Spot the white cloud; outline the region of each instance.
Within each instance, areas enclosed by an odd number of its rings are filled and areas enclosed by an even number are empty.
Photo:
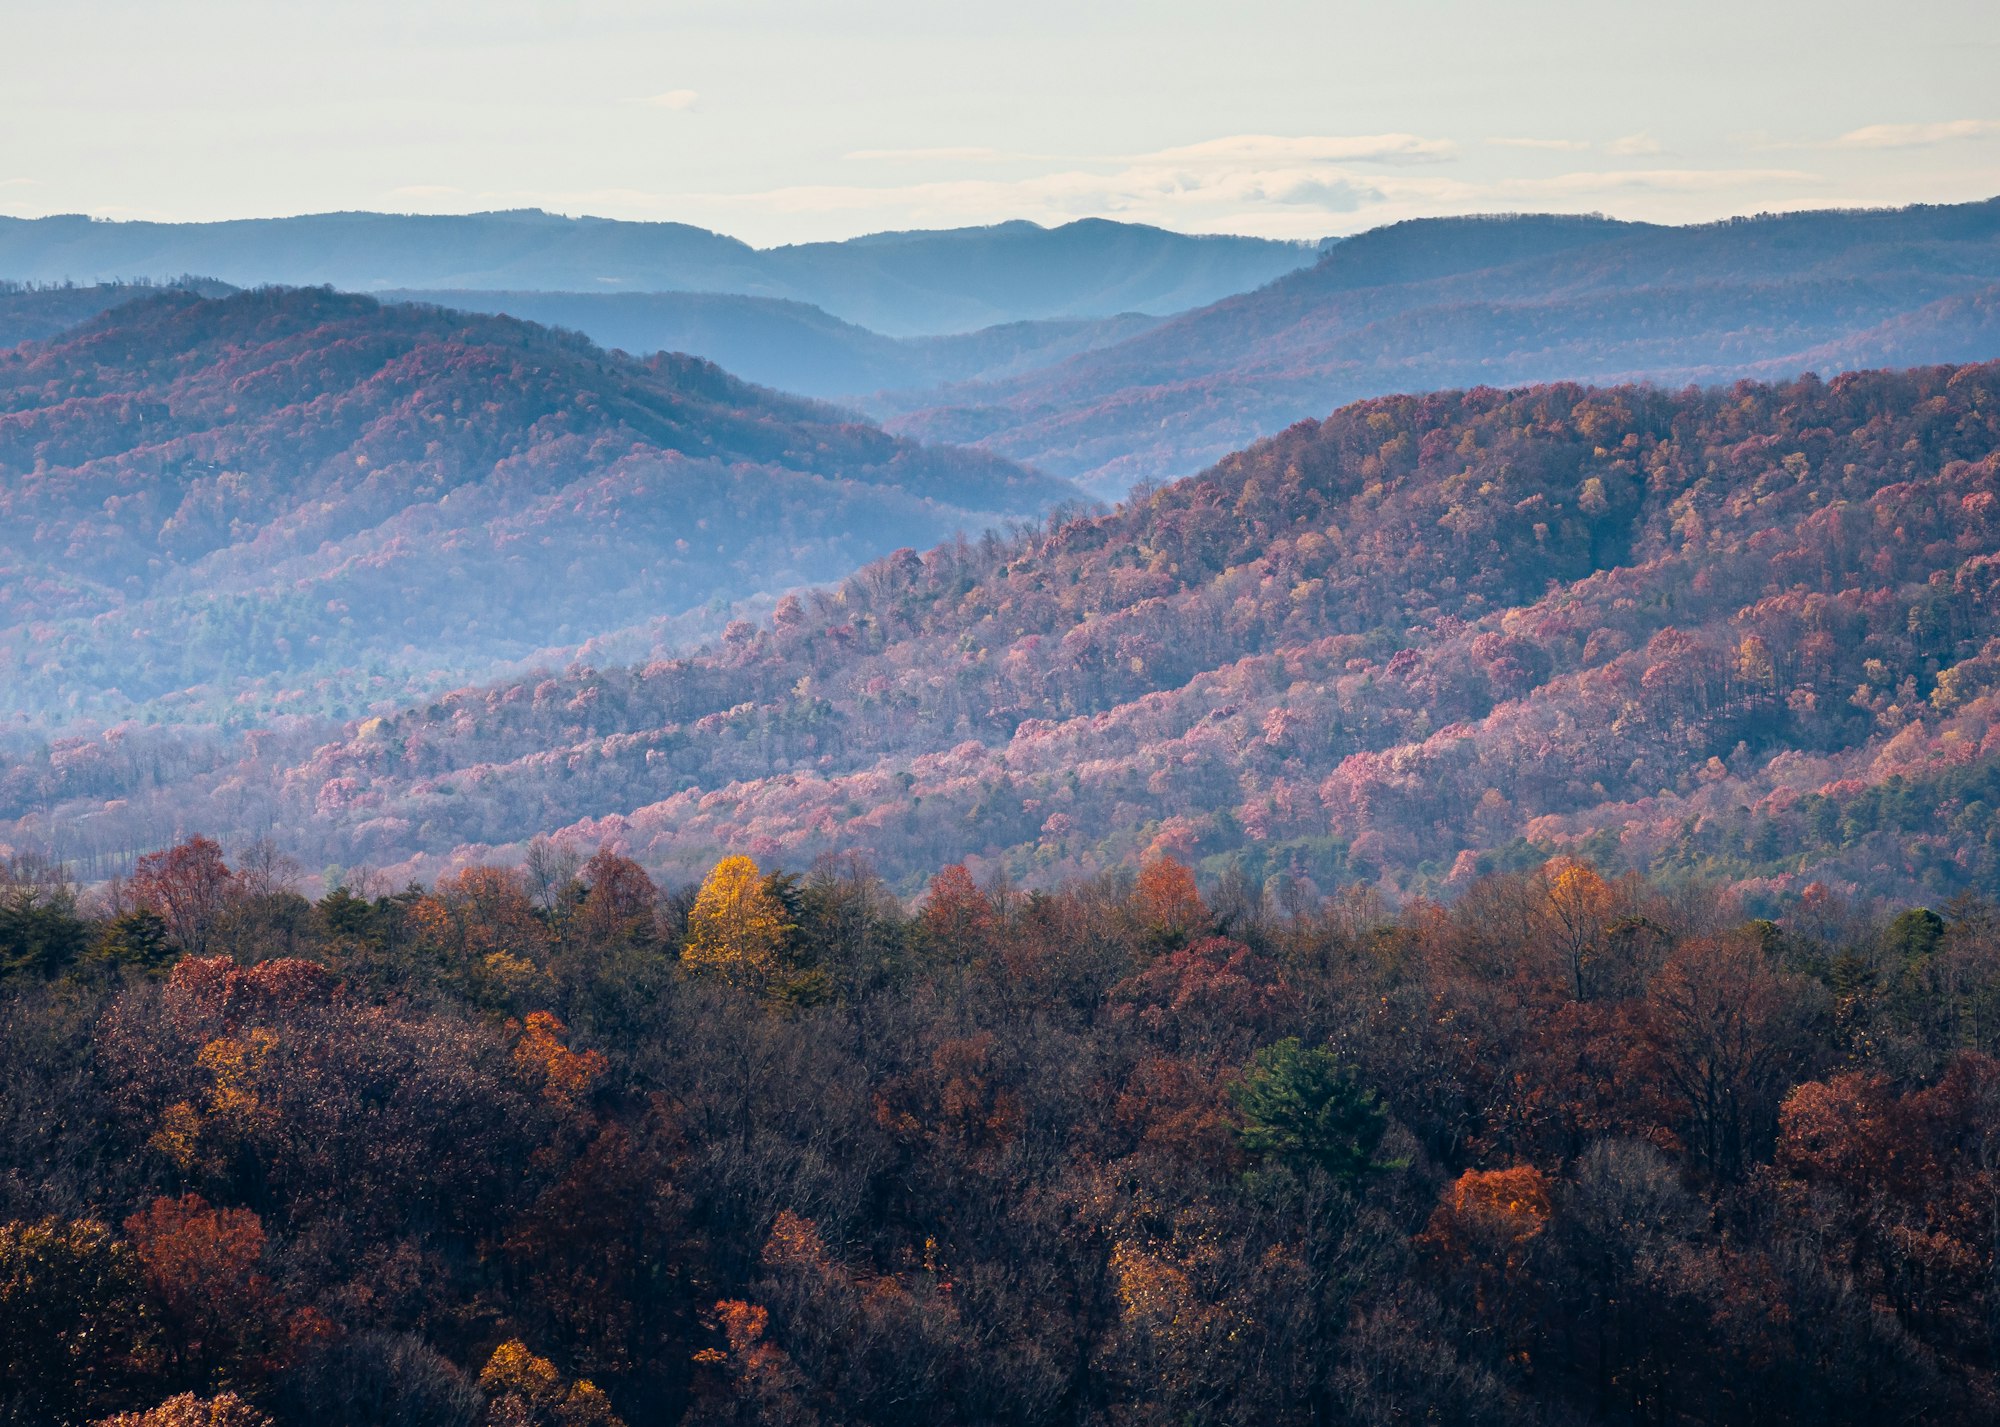
[[[1053,226],[1091,215],[1194,232],[1239,232],[1306,239],[1429,214],[1517,209],[1632,210],[1670,222],[1782,207],[1788,193],[1826,196],[1822,177],[1802,170],[1773,168],[1669,168],[1577,171],[1550,177],[1471,182],[1441,173],[1366,170],[1334,163],[1289,161],[1275,148],[1266,163],[1223,164],[1205,160],[1225,146],[1193,146],[1200,158],[1169,162],[1154,157],[1095,170],[1085,160],[1019,177],[959,177],[915,182],[793,185],[750,192],[655,193],[618,189],[559,194],[481,195],[482,200],[509,206],[529,203],[568,212],[616,211],[679,218],[729,230],[840,233],[884,227],[950,227],[1024,218]]]
[[[900,184],[825,184],[789,186],[753,192],[664,194],[614,188],[564,193],[481,194],[481,201],[510,206],[529,204],[566,212],[616,212],[678,218],[734,231],[743,226],[797,231],[874,231],[892,213],[896,227],[950,227],[1024,218],[1053,226],[1086,217],[1101,216],[1192,231],[1253,231],[1276,237],[1316,238],[1352,223],[1335,218],[1373,208],[1396,194],[1420,203],[1433,201],[1435,186],[1370,178],[1326,165],[1294,165],[1252,170],[1218,170],[1180,165],[1130,165],[1112,172],[1091,172],[1078,166],[1019,178],[967,178]]]
[[[646,194],[622,189],[492,200],[588,211],[608,206],[695,218],[728,228],[777,218],[782,229],[823,228],[849,217],[894,213],[897,226],[955,226],[1024,218],[1053,225],[1098,215],[1192,231],[1260,231],[1274,236],[1317,237],[1353,223],[1335,219],[1392,203],[1421,207],[1462,198],[1465,186],[1446,180],[1361,172],[1354,165],[1427,165],[1457,157],[1455,144],[1412,134],[1304,136],[1237,135],[1135,155],[1051,156],[978,147],[856,150],[845,157],[864,162],[940,163],[951,176],[904,183],[815,183],[736,193]],[[979,175],[977,164],[1039,163],[1044,171],[1004,177]]]
[[[1182,146],[1129,154],[1075,154],[1029,153],[982,146],[874,148],[851,151],[842,158],[858,161],[963,162],[1041,162],[1090,167],[1121,165],[1153,167],[1168,166],[1205,170],[1347,163],[1422,164],[1450,161],[1460,156],[1456,143],[1402,132],[1376,135],[1322,136],[1232,135]]]
[[[1504,186],[1512,192],[1573,194],[1601,191],[1622,191],[1637,190],[1679,193],[1699,193],[1731,190],[1751,186],[1807,184],[1819,182],[1821,176],[1801,170],[1773,169],[1654,169],[1632,170],[1580,171],[1545,179],[1517,180]]]
[[[988,147],[929,147],[861,149],[844,154],[843,159],[850,161],[888,162],[994,162],[1011,161],[1040,156],[1018,154]]]
[[[1530,150],[1573,152],[1590,149],[1590,144],[1583,140],[1516,137],[1497,137],[1484,140],[1489,146]]]
[[[1022,218],[1053,226],[1093,215],[1189,232],[1238,232],[1285,238],[1316,238],[1415,217],[1491,211],[1598,211],[1659,222],[1700,222],[1731,214],[1898,200],[1845,176],[1784,167],[1612,166],[1540,176],[1467,175],[1460,165],[1380,163],[1381,153],[1447,149],[1432,140],[1292,139],[1234,136],[1135,156],[1052,156],[982,149],[964,161],[922,150],[881,152],[881,161],[935,162],[938,169],[902,175],[892,166],[875,181],[824,182],[732,191],[598,187],[571,191],[481,192],[466,201],[497,207],[539,206],[553,211],[677,219],[764,241],[795,241],[896,228],[969,226]],[[987,155],[1023,166],[1011,171],[984,166]]]
[[[1379,202],[1384,196],[1381,190],[1371,185],[1357,183],[1345,177],[1324,177],[1302,174],[1263,185],[1263,197],[1270,202],[1308,207],[1331,213],[1355,212],[1366,204]]]
[[[673,111],[687,111],[695,106],[700,96],[697,90],[681,88],[630,101],[643,106]]]
[[[389,190],[389,197],[421,200],[439,199],[464,196],[466,190],[452,185],[427,185],[418,184],[400,186]]]
[[[1304,166],[1208,172],[1168,165],[1137,165],[1109,174],[1073,169],[1010,180],[961,179],[902,185],[803,185],[744,195],[707,195],[711,199],[792,213],[863,211],[889,206],[912,209],[927,222],[984,222],[1017,215],[1055,223],[1095,214],[1114,214],[1134,221],[1192,223],[1223,220],[1242,211],[1271,205],[1329,213],[1348,213],[1385,197],[1380,184],[1329,166]]]
[[[1017,177],[970,177],[911,183],[804,185],[731,192],[600,187],[563,190],[532,188],[478,191],[465,201],[494,208],[539,207],[554,212],[688,221],[764,244],[837,238],[887,229],[976,225],[1023,218],[1052,226],[1095,215],[1189,232],[1232,232],[1278,238],[1313,239],[1413,218],[1494,211],[1598,212],[1662,223],[1706,222],[1733,214],[1905,203],[1921,197],[1838,176],[1781,168],[1693,168],[1580,171],[1544,178],[1467,179],[1441,170],[1344,171],[1336,166],[1286,166],[1232,174],[1174,166],[1131,165],[1101,173],[1073,164],[1060,170]]]
[[[1607,153],[1620,156],[1631,156],[1654,155],[1664,152],[1664,147],[1655,139],[1643,131],[1616,139],[1604,145]]]
[[[1355,136],[1310,136],[1236,135],[1134,156],[1133,162],[1207,165],[1360,162],[1402,164],[1442,162],[1458,157],[1458,147],[1452,142],[1403,133]]]
[[[1886,124],[1872,125],[1853,130],[1832,141],[1832,147],[1875,150],[1917,148],[2000,135],[2000,120],[1977,120],[1965,119],[1938,123]]]

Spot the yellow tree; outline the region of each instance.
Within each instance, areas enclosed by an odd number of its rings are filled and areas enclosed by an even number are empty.
[[[478,1385],[490,1400],[486,1421],[511,1427],[624,1427],[604,1392],[586,1378],[565,1384],[553,1364],[530,1351],[519,1339],[500,1343],[479,1376]]]
[[[695,972],[719,976],[733,985],[761,992],[770,988],[779,973],[778,952],[790,928],[784,918],[784,911],[752,859],[741,855],[723,858],[703,882],[689,917],[689,928],[682,963]]]
[[[1545,864],[1540,874],[1544,897],[1542,908],[1543,935],[1547,937],[1566,973],[1575,1001],[1589,1000],[1596,966],[1603,952],[1603,940],[1616,913],[1614,891],[1588,863],[1560,856]]]

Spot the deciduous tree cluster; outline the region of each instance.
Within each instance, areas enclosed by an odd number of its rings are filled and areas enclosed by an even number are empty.
[[[1174,861],[1028,894],[948,866],[906,904],[850,857],[792,875],[731,856],[693,885],[663,888],[611,847],[586,858],[543,844],[523,868],[474,867],[429,888],[346,885],[309,902],[276,857],[192,840],[159,853],[129,883],[81,896],[49,865],[9,863],[0,928],[0,1422],[141,1427],[824,1424],[1824,1423],[1985,1422],[2000,1406],[2000,909],[1971,898],[1890,915],[1817,888],[1780,922],[1757,920],[1716,886],[1608,876],[1577,859],[1476,879],[1449,903],[1266,892],[1242,875],[1203,882]]]

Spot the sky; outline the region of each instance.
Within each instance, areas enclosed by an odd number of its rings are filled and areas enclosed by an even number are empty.
[[[1974,200],[2000,192],[2000,5],[1991,0],[1648,3],[1460,0],[1153,0],[1149,3],[924,0],[449,0],[177,0],[8,0],[0,62],[0,213],[194,220],[360,209],[439,213],[511,208],[697,223],[765,246],[891,229],[1101,216],[1183,230],[1312,239],[1428,214],[1537,210],[1685,222],[1774,209]]]

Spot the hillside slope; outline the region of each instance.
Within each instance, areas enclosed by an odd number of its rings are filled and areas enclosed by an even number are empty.
[[[1313,260],[1312,245],[1230,236],[1202,237],[1091,218],[1049,230],[1027,221],[956,230],[904,232],[760,250],[735,239],[684,224],[566,217],[530,210],[457,216],[343,213],[211,223],[110,222],[75,216],[0,220],[0,277],[24,281],[99,281],[200,271],[237,284],[327,284],[351,290],[436,289],[723,292],[798,300],[889,335],[961,332],[1013,321],[1185,310],[1257,286]]]
[[[121,780],[112,751],[87,746],[10,771],[11,815],[56,805],[69,855],[115,859],[138,821],[192,808],[216,827],[284,826],[310,859],[437,866],[544,831],[619,845],[659,869],[697,870],[724,848],[797,867],[826,852],[861,850],[899,879],[960,858],[1037,883],[1159,852],[1329,885],[1358,876],[1410,891],[1579,847],[1605,866],[1712,873],[1774,898],[1816,879],[1900,894],[2000,889],[2000,590],[2000,363],[1696,391],[1560,386],[1377,399],[1307,423],[1109,515],[1061,521],[1032,536],[900,554],[695,656],[464,690],[308,750],[289,744],[156,790]]]
[[[839,575],[892,547],[1043,512],[1073,492],[984,454],[920,449],[840,411],[747,385],[692,357],[633,360],[530,324],[311,290],[266,290],[213,300],[170,290],[121,306],[54,341],[0,354],[0,678],[7,716],[117,715],[161,702],[210,716],[232,706],[346,709],[491,673],[546,646],[576,645],[611,629]]]
[[[2000,198],[1983,203],[1890,211],[1799,213],[1683,228],[1551,216],[1407,221],[1330,247],[1316,266],[1038,372],[944,392],[929,410],[899,418],[894,429],[923,439],[974,442],[1115,496],[1137,483],[1183,476],[1258,438],[1344,402],[1397,391],[1558,380],[1705,383],[1747,376],[1780,377],[1815,368],[1825,375],[1875,364],[1981,360],[2000,356],[1989,313],[2000,276]]]

